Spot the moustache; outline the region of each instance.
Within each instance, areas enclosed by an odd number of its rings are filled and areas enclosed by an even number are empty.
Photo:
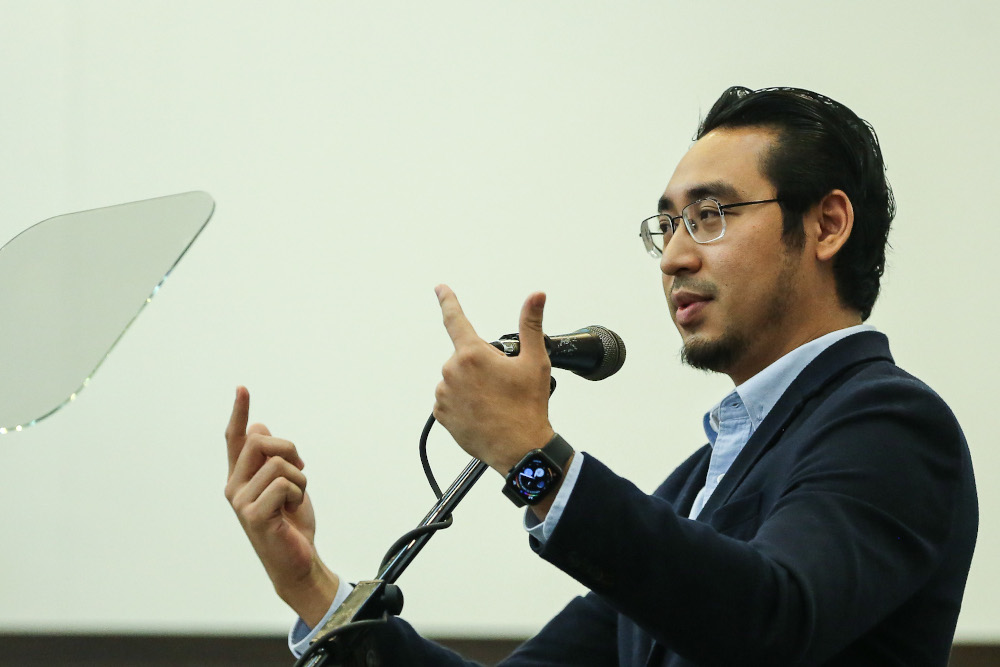
[[[706,297],[715,298],[718,292],[718,286],[713,282],[684,275],[674,277],[671,286],[671,293],[684,289],[699,295]]]

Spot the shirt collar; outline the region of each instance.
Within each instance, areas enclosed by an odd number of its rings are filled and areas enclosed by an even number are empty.
[[[777,360],[761,371],[735,388],[749,415],[754,432],[786,390],[803,369],[825,350],[840,340],[857,333],[877,330],[872,325],[862,324],[831,332],[800,346]],[[703,425],[709,441],[713,445],[719,429],[719,414],[722,400],[704,416]]]

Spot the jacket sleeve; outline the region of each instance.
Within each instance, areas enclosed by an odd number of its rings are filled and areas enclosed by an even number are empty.
[[[793,421],[779,440],[755,463],[726,504],[716,509],[709,525],[680,517],[666,499],[647,495],[588,455],[572,497],[550,539],[538,550],[542,556],[578,580],[664,645],[692,661],[706,665],[771,665],[822,664],[904,604],[950,556],[957,530],[972,537],[958,558],[970,558],[978,518],[967,445],[947,405],[915,379],[876,377],[859,380],[850,391],[833,392],[807,415]]]

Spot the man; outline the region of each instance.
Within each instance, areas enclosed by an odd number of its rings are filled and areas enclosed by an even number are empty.
[[[968,446],[949,408],[929,388],[894,365],[884,336],[864,324],[877,297],[894,206],[875,133],[849,109],[820,95],[799,89],[728,89],[715,104],[667,185],[656,215],[642,223],[643,242],[659,260],[668,307],[683,341],[683,358],[689,365],[728,374],[737,387],[704,418],[709,442],[675,470],[650,496],[558,438],[547,417],[549,366],[542,335],[543,293],[529,295],[520,316],[521,355],[510,359],[478,337],[449,288],[436,288],[455,354],[444,366],[434,413],[463,448],[505,476],[524,467],[526,454],[543,446],[564,473],[531,507],[527,517],[533,550],[590,588],[502,664],[509,665],[852,665],[946,665],[976,537],[978,510]],[[295,448],[256,425],[246,429],[249,396],[240,388],[227,434],[231,469],[227,494],[278,592],[302,619],[290,641],[301,641],[350,590],[319,559],[312,541],[313,517]],[[464,660],[420,638],[403,620],[391,619],[368,638],[384,665],[461,665]]]

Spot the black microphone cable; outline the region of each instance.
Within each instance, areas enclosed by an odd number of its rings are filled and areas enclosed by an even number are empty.
[[[294,667],[318,667],[325,664],[327,659],[332,657],[328,651],[333,641],[349,632],[359,631],[387,623],[390,614],[384,612],[379,618],[354,621],[334,629],[310,646],[296,662]],[[389,547],[379,567],[380,572],[403,547],[422,535],[439,531],[449,527],[455,522],[450,512],[444,520],[415,528],[405,533]],[[422,430],[419,440],[419,455],[424,472],[429,484],[437,499],[441,500],[443,494],[431,468],[427,453],[427,441],[431,430],[436,421],[432,413],[428,418]]]

